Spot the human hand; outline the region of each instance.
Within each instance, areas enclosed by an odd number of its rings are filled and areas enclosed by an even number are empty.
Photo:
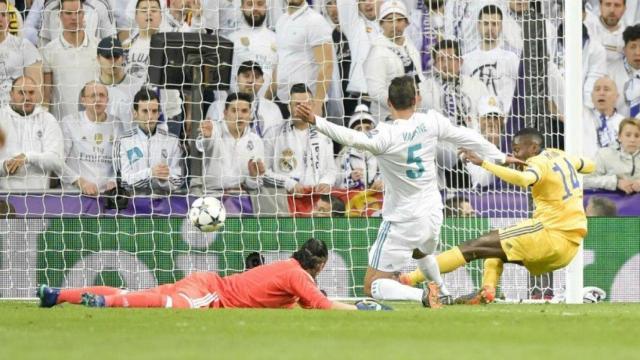
[[[473,151],[469,149],[464,148],[460,148],[459,152],[458,153],[460,157],[463,161],[471,163],[478,166],[481,166],[484,160],[477,154]]]
[[[370,187],[371,190],[381,192],[384,190],[384,184],[383,180],[379,179],[376,179],[372,184]]]
[[[300,197],[306,194],[307,192],[306,188],[299,183],[296,183],[294,187],[291,191],[290,193],[295,197]]]
[[[89,196],[96,196],[100,193],[99,192],[98,186],[94,183],[82,177],[81,177],[77,180],[76,184],[82,193],[83,194]]]
[[[9,175],[15,174],[26,162],[26,155],[24,154],[20,154],[4,162],[4,166],[6,171]]]
[[[255,177],[264,175],[265,171],[265,167],[263,162],[260,158],[256,161],[255,162],[252,158],[248,163],[248,167],[249,173],[251,177]]]
[[[310,103],[301,103],[296,106],[296,108],[294,116],[312,125],[315,125],[315,113]]]
[[[622,191],[626,194],[631,194],[634,192],[633,187],[633,182],[632,180],[622,179],[618,179],[617,186],[618,189]]]
[[[207,119],[203,120],[200,125],[200,130],[204,138],[209,138],[213,137],[214,125],[212,120],[207,118]]]
[[[635,180],[632,185],[632,188],[634,192],[640,192],[640,180]]]
[[[166,181],[169,179],[170,171],[168,165],[164,163],[163,163],[153,166],[152,169],[152,176],[157,179],[162,181]]]

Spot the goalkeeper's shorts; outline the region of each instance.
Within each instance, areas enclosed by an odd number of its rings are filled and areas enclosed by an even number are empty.
[[[216,308],[221,307],[220,297],[217,285],[221,279],[218,274],[211,272],[197,272],[191,274],[174,284],[170,284],[162,285],[146,291],[157,293],[171,297],[173,308]]]
[[[514,226],[505,228],[499,230],[501,245],[509,261],[516,262],[520,262],[534,275],[550,272],[568,265],[578,251],[579,244],[582,240],[581,234],[577,232],[564,231],[549,229],[545,228],[541,222],[534,219],[528,219]]]

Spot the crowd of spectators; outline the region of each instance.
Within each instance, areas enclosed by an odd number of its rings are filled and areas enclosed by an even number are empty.
[[[93,197],[121,187],[130,195],[210,194],[249,197],[254,212],[268,215],[296,212],[369,214],[368,205],[378,208],[384,186],[375,158],[365,151],[340,147],[295,116],[297,105],[311,101],[315,113],[357,131],[372,132],[378,123],[391,122],[387,101],[387,88],[394,76],[414,76],[422,98],[419,110],[436,109],[457,126],[471,127],[504,151],[509,151],[509,135],[523,126],[534,126],[546,133],[546,147],[564,147],[564,67],[579,64],[583,67],[583,154],[596,160],[598,171],[585,179],[585,188],[640,193],[640,176],[635,166],[640,147],[640,69],[640,2],[629,0],[583,0],[582,62],[564,56],[563,0],[555,0],[118,0],[0,0],[0,126],[7,134],[7,144],[0,152],[0,191],[49,191],[52,187]],[[229,39],[234,48],[229,91],[210,90],[203,103],[192,101],[192,91],[152,87],[149,83],[151,37],[166,32],[213,34]],[[445,143],[438,145],[439,182],[443,190],[497,190],[506,186],[480,168],[461,163],[454,148]]]

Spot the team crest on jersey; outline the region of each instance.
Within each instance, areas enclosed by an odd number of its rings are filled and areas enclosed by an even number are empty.
[[[141,159],[143,156],[143,154],[140,148],[136,147],[133,148],[128,150],[127,151],[127,155],[129,162],[130,165]]]
[[[247,37],[241,37],[240,40],[241,44],[246,47],[248,47],[250,44],[250,39]]]
[[[103,141],[103,134],[99,133],[96,133],[94,136],[94,140],[97,145],[100,145]]]
[[[252,141],[248,141],[247,144],[247,150],[251,151],[252,150],[254,149],[254,145]]]
[[[167,159],[168,158],[168,154],[167,149],[162,149],[161,151],[161,155],[163,159]]]
[[[279,167],[282,172],[286,172],[287,173],[293,171],[297,166],[297,159],[295,158],[293,150],[289,149],[285,149],[282,153],[279,162]]]
[[[379,131],[377,129],[373,129],[365,133],[366,134],[368,138],[372,138],[374,135],[378,134]]]
[[[38,138],[42,138],[43,137],[43,133],[42,130],[38,130],[36,134]]]

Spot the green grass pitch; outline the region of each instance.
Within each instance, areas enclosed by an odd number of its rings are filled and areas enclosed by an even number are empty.
[[[79,306],[67,305],[52,309],[39,309],[34,302],[0,302],[0,359],[111,359],[315,359],[330,360],[353,359],[561,359],[570,360],[593,359],[638,359],[640,355],[640,304],[552,305],[521,305],[455,306],[436,311],[425,309],[415,304],[395,303],[396,312],[344,312],[292,310],[237,310],[90,309]]]

